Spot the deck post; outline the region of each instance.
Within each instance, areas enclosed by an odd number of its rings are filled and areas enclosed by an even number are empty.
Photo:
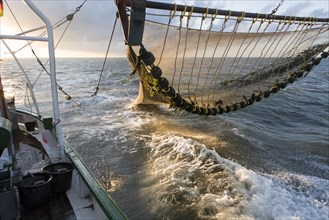
[[[5,103],[5,98],[4,94],[3,87],[1,79],[1,74],[0,76],[0,117],[3,117],[8,119],[7,110],[6,101]]]
[[[26,4],[30,7],[32,11],[34,11],[45,24],[47,29],[49,59],[50,69],[51,86],[52,100],[54,124],[57,140],[61,150],[60,157],[62,161],[65,158],[64,155],[64,142],[62,128],[60,118],[60,114],[58,101],[58,97],[56,81],[56,70],[55,61],[54,40],[53,31],[52,26],[48,18],[29,0],[24,0]]]

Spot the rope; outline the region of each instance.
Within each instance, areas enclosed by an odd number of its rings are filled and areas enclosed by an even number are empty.
[[[55,51],[56,49],[60,43],[69,27],[72,21],[71,19],[68,24],[62,33],[58,41],[54,47]],[[42,69],[36,79],[34,83],[33,82],[33,87],[36,84],[40,77],[43,71],[43,69]],[[48,59],[44,65],[47,65],[49,61],[49,59]],[[34,52],[33,50],[33,55],[34,54],[36,56]],[[34,50],[32,48],[30,49]]]
[[[284,35],[284,34],[282,35],[272,35],[266,43],[261,52],[261,55],[258,57],[257,61],[253,64],[253,69],[252,67],[251,72],[256,72],[258,89],[256,91],[261,91],[260,86],[260,80],[259,73],[258,69],[254,70],[256,66],[260,66],[261,67],[266,65],[266,63],[264,63],[264,59],[272,47],[279,36],[281,36],[281,40]],[[285,21],[280,23],[279,23],[275,31],[275,33],[279,32],[281,33],[287,23]],[[288,25],[283,33],[286,33],[289,27]],[[282,23],[283,23],[282,27],[280,28],[279,28]],[[279,59],[279,57],[278,57],[275,59]],[[280,42],[280,41],[278,42],[279,44]],[[274,50],[276,48],[275,46]],[[267,50],[264,49],[268,48],[267,49]],[[268,57],[271,58],[271,57],[272,56]],[[253,90],[255,91],[255,89]]]
[[[324,45],[315,45],[325,42],[325,34],[328,28],[328,24],[321,23],[314,19],[305,18],[304,23],[295,16],[276,16],[275,13],[266,15],[257,14],[251,19],[244,19],[251,14],[243,12],[231,20],[231,14],[217,15],[217,11],[204,8],[201,14],[199,8],[195,8],[198,12],[194,11],[192,7],[187,6],[179,8],[181,14],[176,26],[172,25],[173,19],[179,17],[174,12],[179,11],[173,4],[170,13],[166,15],[168,20],[164,22],[163,15],[159,15],[161,22],[146,19],[146,31],[151,31],[149,35],[144,36],[143,53],[140,49],[140,55],[131,57],[130,60],[134,68],[138,62],[138,56],[142,59],[137,69],[141,83],[140,95],[146,95],[145,103],[156,102],[162,102],[169,103],[169,107],[201,115],[213,115],[227,113],[241,109],[270,96],[292,83],[297,79],[303,76],[321,61],[315,55],[322,52]],[[151,40],[155,40],[152,33],[158,30],[163,31],[162,39],[158,39],[165,44],[158,48]],[[142,54],[151,53],[146,50],[149,43],[158,57],[150,59]],[[160,63],[166,67],[165,71],[161,70]],[[159,58],[158,65],[154,67],[154,62]],[[328,53],[323,53],[322,58],[328,57]],[[170,51],[168,44],[176,48]],[[153,26],[147,26],[150,21]],[[151,17],[157,14],[152,13]],[[328,41],[325,45],[329,45]]]
[[[271,15],[274,15],[278,10],[284,2],[284,0],[281,0],[277,6],[277,7],[272,10]]]
[[[22,33],[23,31],[23,30],[19,22],[18,21],[18,20],[12,10],[7,1],[5,1],[6,4],[10,12],[19,28]],[[29,46],[31,47],[31,45],[29,41],[27,41]],[[17,51],[13,52],[16,53],[16,52]]]
[[[258,17],[254,19],[253,19],[247,33],[246,33],[244,38],[239,47],[232,63],[228,72],[231,75],[236,73],[236,70],[239,65],[237,64],[239,64],[242,57],[243,56],[247,49],[250,45],[252,41],[252,40],[247,44],[238,59],[238,56],[242,48],[242,47],[249,36],[254,24],[255,24],[258,19]],[[229,79],[230,83],[233,79],[231,76],[231,79]],[[257,30],[258,33],[260,27]],[[231,85],[232,88],[235,85]],[[244,67],[240,68],[243,70]],[[240,23],[242,21],[241,19]],[[256,37],[255,34],[254,37]],[[232,69],[233,67],[233,71]],[[244,14],[245,16],[245,13]],[[261,24],[260,25],[261,27]],[[235,88],[236,90],[236,87]]]
[[[317,34],[316,32],[313,36],[310,36],[308,40],[311,38],[313,38],[313,39],[310,44],[309,42],[309,47],[307,48],[311,48],[317,38],[321,32],[325,25],[325,22],[319,30]],[[302,44],[305,39],[305,38],[309,33],[311,29],[311,28],[310,28],[306,30],[305,29],[304,34],[302,38],[299,43]],[[299,51],[297,51],[297,46],[295,45],[293,54],[295,54]],[[317,18],[314,18],[314,22],[311,23],[310,26],[311,27],[316,23],[315,19]],[[288,70],[289,66],[290,62],[288,62],[287,68]],[[304,58],[304,65],[306,64],[306,60]],[[293,58],[290,58],[289,60],[290,61]]]
[[[60,20],[54,25],[53,24],[53,29],[55,29],[59,27],[68,21],[70,21],[61,35],[55,47],[55,50],[59,44],[60,43],[73,19],[73,17],[76,13],[80,11],[81,7],[85,4],[87,0],[84,0],[82,4],[76,8],[74,12],[73,13],[68,15],[64,18]],[[13,53],[16,53],[23,49],[27,46],[29,46],[33,55],[34,55],[37,61],[40,65],[42,68],[34,83],[33,82],[32,87],[34,87],[41,75],[44,70],[50,77],[50,74],[46,68],[44,66],[48,64],[49,60],[48,59],[45,65],[44,65],[38,57],[33,49],[30,41],[27,41],[28,43]],[[72,98],[69,94],[65,92],[61,86],[56,82],[56,84],[58,88],[65,96],[66,100],[71,100]],[[21,31],[22,33],[23,31],[23,30],[14,14],[6,0],[6,3],[14,19]],[[43,37],[46,33],[46,31],[42,32],[38,37]]]
[[[196,59],[199,48],[200,43],[201,35],[202,32],[201,32],[204,21],[208,13],[208,7],[206,13],[206,14],[202,16],[201,22],[199,30],[199,34],[197,42],[197,47],[195,53],[193,62],[191,70],[190,78],[188,84],[188,93],[190,93],[190,86],[191,80],[194,72],[195,62],[196,64]],[[196,92],[194,92],[194,101],[196,104]]]
[[[100,74],[96,88],[94,94],[91,96],[96,96],[98,94],[100,82],[104,71],[106,62],[108,55],[109,51],[112,41],[113,37],[117,22],[119,15],[117,11],[115,22],[114,20],[114,24],[112,30],[111,36],[108,44],[106,53],[103,63]]]
[[[203,54],[201,63],[200,67],[197,82],[197,86],[199,82],[199,78],[200,76],[201,70],[205,56],[208,47],[208,43],[209,41],[210,35],[213,25],[213,23],[217,16],[218,12],[217,8],[216,11],[215,15],[212,15],[211,20],[210,26],[208,30],[208,33],[205,48],[207,49],[205,49]],[[211,68],[211,65],[210,65],[207,71],[207,73],[205,81],[203,85],[201,96],[201,102],[203,106],[204,104],[204,100],[203,98],[204,94],[204,90],[208,80],[210,68]],[[198,86],[195,87],[198,88]],[[197,94],[197,89],[196,92]]]
[[[260,68],[258,68],[256,72],[257,74],[258,87],[258,91],[261,91],[259,81],[260,81],[258,72],[263,72],[269,67],[264,64],[270,63],[271,60],[273,56],[274,52],[276,48],[279,48],[279,43],[282,42],[283,38],[287,32],[291,24],[291,22],[286,28],[286,29],[283,33],[281,38],[279,40],[278,37],[279,35],[272,40],[272,35],[271,38],[267,43],[261,53],[263,55],[258,59],[260,60],[259,64]],[[271,66],[272,68],[272,72],[270,78],[272,78],[273,74],[272,74],[275,68],[275,63],[280,62],[281,58],[280,54],[284,50],[282,49],[287,49],[290,47],[288,43],[289,43],[291,39],[294,39],[295,35],[295,31],[290,38],[284,45],[280,46],[281,48],[280,53],[275,55],[276,59],[276,60],[272,62]],[[279,23],[279,24],[276,29],[276,32],[279,31],[281,32],[286,24],[285,22],[281,28],[279,28],[282,23]],[[270,44],[268,48],[264,54],[264,49]],[[272,51],[269,56],[267,55],[271,49],[273,47]],[[266,62],[264,61],[267,56],[267,60]],[[277,43],[274,45],[275,41]],[[271,43],[269,42],[272,41]]]
[[[50,73],[49,72],[45,67],[41,61],[36,55],[33,49],[32,52],[35,56],[37,60],[37,61],[39,64],[48,75],[50,76]],[[67,97],[64,97],[68,100],[70,100],[72,98],[69,94],[65,92],[61,86],[56,82],[56,85],[61,92]]]
[[[230,18],[231,15],[229,14],[227,17],[226,15],[222,25],[221,30],[218,32],[220,32],[220,36],[219,36],[217,41],[216,44],[215,48],[213,52],[210,64],[207,72],[208,75],[213,64],[214,58],[218,48],[220,42],[222,37],[223,31],[224,31],[226,27],[226,23]],[[216,75],[214,75],[210,83],[210,85],[208,91],[208,95],[207,100],[208,98],[208,103],[210,103],[210,90],[211,86],[215,81]]]
[[[284,55],[289,57],[289,56],[293,56],[293,55],[298,53],[297,48],[298,50],[298,46],[303,43],[303,42],[310,30],[311,29],[307,27],[314,24],[307,22],[303,24],[306,24],[304,25],[306,29],[303,31],[301,33],[299,38],[297,38],[297,40],[294,46],[290,51],[286,51]],[[289,64],[292,58],[291,57],[288,59],[288,64]],[[282,69],[277,70],[279,71]]]
[[[284,52],[283,54],[284,48],[286,52],[291,46],[293,42],[296,38],[295,36],[297,32],[298,28],[300,24],[298,24],[293,33],[287,42],[282,46],[281,45],[281,49],[279,52],[276,56],[278,58],[274,61],[273,61],[271,65],[272,69],[270,78],[272,78],[273,74],[274,70],[275,72],[275,67],[274,67],[276,63],[280,62],[281,59],[283,63],[285,61],[282,59]],[[265,63],[269,63],[271,58],[273,57],[273,54],[275,50],[272,50],[272,52]],[[277,48],[278,48],[279,44],[281,41],[283,37],[279,40],[275,40],[277,41],[277,43],[274,49]],[[262,72],[267,67],[265,66],[260,69],[257,70],[257,72]],[[287,28],[286,32],[283,35],[284,37],[288,29],[292,23],[290,22],[288,27]],[[259,87],[258,89],[260,92],[260,86],[257,87]],[[282,26],[281,31],[283,28]]]
[[[80,11],[83,6],[87,1],[88,0],[84,0],[82,4],[80,6],[76,7],[76,9],[74,13],[72,14],[75,14]]]
[[[168,34],[170,25],[172,20],[174,17],[176,12],[177,6],[175,3],[175,7],[173,13],[171,10],[170,13],[169,19],[168,21],[167,28],[164,40],[163,46],[159,60],[158,64],[156,65],[160,65],[162,58],[165,48]]]
[[[242,52],[237,62],[238,64],[240,61],[240,60],[253,41],[255,39],[256,35],[255,33],[253,37],[254,38],[252,38]],[[248,32],[243,41],[241,44],[241,46],[242,46],[250,33],[253,26],[256,22],[258,19],[258,17],[253,19],[251,24],[248,30]],[[258,33],[262,24],[263,23],[260,23],[256,33]],[[235,65],[235,69],[234,67],[233,72],[235,72],[235,70],[237,67],[237,65]],[[245,66],[245,65],[242,68],[242,70]],[[240,52],[240,48],[241,48],[240,46],[239,50]]]
[[[245,67],[247,63],[248,63],[251,56],[251,55],[256,48],[256,47],[259,43],[259,42],[266,32],[266,31],[268,28],[270,24],[268,21],[267,24],[265,28],[264,28],[262,33],[259,35],[262,35],[258,37],[258,39],[254,45],[252,49],[249,53],[246,60],[244,65],[242,66]],[[267,18],[263,19],[261,21],[258,29],[257,32],[258,33],[260,28]],[[245,86],[246,80],[246,78],[243,83],[243,87]],[[252,83],[253,85],[253,82]]]
[[[67,19],[66,17],[62,19],[57,23],[53,25],[53,30],[54,30],[58,28],[62,25],[66,23]],[[18,53],[19,52],[31,44],[31,45],[36,41],[31,41],[33,42],[30,42],[26,44],[20,48],[15,51],[14,52],[14,53]],[[43,32],[36,37],[42,37],[46,35],[46,31]]]
[[[28,40],[28,44],[31,49],[33,55],[36,57],[37,61],[41,66],[47,73],[49,76],[50,74],[46,69],[40,60],[35,53],[30,42]],[[14,14],[6,0],[6,3],[11,13],[14,18],[14,19],[21,31],[22,33],[23,31],[23,30],[17,19]],[[27,92],[26,90],[25,99],[25,100],[27,99],[32,112],[32,108],[31,103],[28,97]],[[60,89],[66,96],[70,98],[70,97],[64,90]],[[56,81],[56,85],[59,87],[57,88],[61,88],[57,83]],[[35,84],[35,83],[32,86],[32,88]],[[39,76],[38,77],[39,79]]]
[[[174,85],[174,81],[176,73],[177,65],[177,61],[178,53],[180,45],[181,38],[181,34],[182,22],[183,16],[181,13],[179,24],[179,34],[176,50],[174,65],[173,73],[172,82],[171,84]],[[179,89],[179,82],[178,84],[178,91]]]
[[[68,29],[73,19],[75,14],[80,11],[82,7],[86,2],[88,0],[84,0],[84,1],[80,6],[76,7],[75,11],[73,13],[69,14],[65,17],[60,20],[53,25],[53,30],[60,27],[62,25],[68,21],[69,21],[66,27],[62,33],[54,48],[55,49],[56,49],[62,40]],[[34,83],[33,82],[33,86],[36,84],[41,75],[43,71],[43,69],[42,69],[39,74]],[[43,36],[47,33],[46,32],[45,30],[43,33],[39,35],[39,37]],[[49,60],[50,59],[48,59],[45,64],[46,65],[48,64]],[[21,48],[22,49],[25,47]],[[71,97],[70,95],[69,97]]]
[[[28,89],[28,85],[26,84],[25,90],[24,101],[24,105],[29,107],[30,109],[31,114],[32,112],[32,104],[30,100],[30,94]]]
[[[187,17],[186,26],[185,43],[183,56],[182,61],[182,67],[179,74],[178,87],[178,92],[179,92],[181,81],[182,74],[184,67],[185,58],[187,45],[187,40],[189,28],[189,24],[193,10],[193,5],[191,9],[192,10],[188,13]],[[184,11],[181,16],[185,16],[184,15],[186,11],[186,7],[187,8],[185,4],[185,8]]]
[[[230,36],[229,42],[226,47],[224,53],[223,57],[216,70],[215,76],[216,74],[217,76],[215,82],[216,85],[218,78],[219,80],[220,73],[223,67],[223,65],[227,57],[228,53],[229,52],[232,45],[237,32],[239,26],[242,20],[239,18],[237,18],[236,21],[235,25],[232,31],[233,35]],[[225,80],[226,81],[228,80],[230,73],[228,73]],[[213,100],[215,100],[215,92],[213,89]],[[220,93],[222,93],[223,87],[220,89]]]
[[[84,1],[81,5],[77,7],[73,13],[68,15],[61,19],[53,25],[53,30],[57,29],[58,28],[62,25],[68,21],[72,21],[74,16],[77,12],[79,12],[82,7],[86,2],[88,0],[84,0]],[[28,44],[27,44],[15,51],[13,52],[16,53],[22,50],[27,46],[35,42],[29,42],[28,40]],[[38,35],[38,37],[46,36],[46,31],[45,31]],[[12,16],[14,16],[15,17],[11,10],[12,9],[10,9]],[[9,9],[9,6],[7,2],[6,2],[7,5]],[[16,20],[16,22],[18,25],[19,26],[18,22]],[[22,29],[21,30],[23,33]]]

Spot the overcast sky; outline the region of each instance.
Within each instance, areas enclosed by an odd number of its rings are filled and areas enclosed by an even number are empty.
[[[116,7],[113,0],[88,0],[81,9],[75,16],[59,47],[56,51],[56,55],[60,57],[68,56],[75,57],[104,57],[112,29],[115,18]],[[43,25],[39,20],[27,7],[22,5],[21,1],[15,0],[7,0],[10,8],[4,2],[4,16],[0,18],[0,30],[1,34],[20,33],[19,29],[15,21],[10,12],[10,9],[16,14],[16,18],[24,31]],[[278,0],[239,1],[219,0],[170,1],[166,0],[166,2],[192,5],[196,6],[241,11],[265,13],[270,13],[277,6],[280,1]],[[329,17],[328,9],[329,5],[328,0],[312,1],[286,0],[276,13],[280,14],[298,16],[325,17]],[[34,2],[49,17],[52,23],[55,23],[69,14],[75,11],[76,7],[84,1],[80,0],[39,0]],[[111,56],[125,56],[125,51],[121,29],[118,23],[110,52]],[[37,43],[32,45],[39,56],[44,56],[46,51],[44,43]],[[12,44],[12,49],[16,50],[23,46],[24,42],[19,42],[7,41]],[[8,57],[7,51],[2,43],[0,49],[1,58]],[[32,56],[31,50],[25,50],[16,54],[19,56]],[[65,23],[56,33],[57,40],[65,27]]]

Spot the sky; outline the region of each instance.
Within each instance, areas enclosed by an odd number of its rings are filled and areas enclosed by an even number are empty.
[[[116,6],[113,0],[87,0],[79,12],[75,14],[74,18],[56,50],[56,57],[104,57],[113,27],[116,11]],[[2,35],[22,33],[15,20],[16,18],[24,32],[43,25],[37,17],[19,0],[7,0],[8,6],[4,1],[4,16],[0,18],[0,34]],[[213,0],[185,0],[175,1],[165,0],[161,2],[192,5],[202,7],[216,8],[229,10],[265,13],[271,13],[274,8],[279,4],[280,0],[256,0],[252,1]],[[278,10],[276,14],[280,14],[298,16],[325,17],[329,17],[329,1],[325,0],[312,1],[312,0],[301,1],[297,0],[285,0],[283,4]],[[75,11],[78,6],[82,4],[83,0],[35,0],[34,2],[49,18],[53,24]],[[119,21],[116,27],[109,54],[111,56],[125,56],[125,49],[121,27]],[[47,53],[47,48],[45,43],[33,43],[32,46],[34,50],[39,57],[44,57]],[[9,40],[5,40],[15,52],[27,43],[26,42]],[[33,57],[30,47],[24,49],[15,53],[19,57]],[[55,30],[55,41],[57,42],[66,27],[67,22]],[[12,57],[2,43],[0,45],[0,58]],[[15,12],[15,18],[11,15],[10,11]],[[34,35],[40,34],[40,32],[35,32]]]

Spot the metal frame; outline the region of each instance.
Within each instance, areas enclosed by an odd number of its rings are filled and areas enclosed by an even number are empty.
[[[57,140],[59,145],[61,149],[61,154],[62,160],[64,157],[64,142],[63,137],[62,126],[60,122],[60,114],[59,110],[58,97],[56,81],[56,68],[55,59],[54,42],[53,31],[51,23],[47,17],[37,8],[35,4],[30,1],[32,0],[23,0],[27,5],[44,23],[46,27],[47,31],[47,38],[43,37],[19,36],[21,35],[0,35],[0,39],[28,40],[37,41],[44,41],[48,43],[48,50],[50,71],[52,101],[54,124],[56,135]]]
[[[26,73],[26,72],[21,64],[14,53],[10,48],[7,43],[3,40],[2,41],[3,43],[9,51],[15,60],[19,67],[23,73],[25,77],[27,82],[27,86],[30,92],[30,94],[32,98],[34,105],[35,103],[35,108],[39,117],[41,116],[37,102],[34,94],[33,87]]]
[[[277,20],[288,20],[294,21],[317,22],[329,22],[329,18],[302,17],[292,16],[277,15],[265,14],[254,13],[238,11],[223,10],[219,9],[207,8],[199,7],[195,7],[184,5],[164,3],[150,1],[146,1],[146,7],[148,8],[166,10],[174,10],[183,12],[184,11],[189,12],[193,10],[194,13],[199,13],[204,14],[206,13],[212,15],[217,15],[237,17],[256,18],[262,19]],[[133,0],[126,0],[126,4],[129,8],[132,4],[132,1],[135,1]],[[122,1],[124,0],[120,0],[118,1]]]
[[[294,21],[303,22],[310,22],[315,23],[320,22],[322,23],[329,22],[329,18],[304,17],[290,16],[279,15],[271,14],[264,14],[254,13],[239,11],[234,11],[200,7],[196,7],[184,5],[165,3],[142,0],[116,0],[116,3],[125,39],[125,43],[131,46],[141,45],[143,31],[144,27],[145,13],[145,8],[164,10],[176,11],[185,12],[190,12],[204,14],[233,17],[255,18],[259,19],[278,20]],[[131,7],[130,19],[128,18],[129,16],[126,11],[126,7]],[[129,35],[132,29],[133,34]],[[144,15],[144,21],[142,18]]]

